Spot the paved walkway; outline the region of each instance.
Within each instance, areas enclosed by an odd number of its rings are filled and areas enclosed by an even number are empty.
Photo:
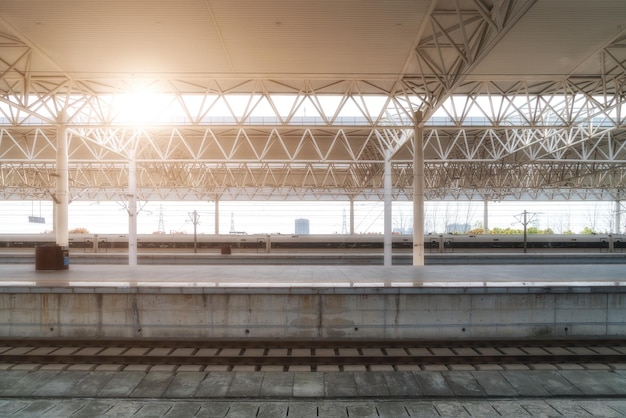
[[[187,292],[218,291],[222,289],[229,292],[253,290],[257,292],[268,291],[275,292],[279,289],[314,288],[358,291],[361,287],[378,288],[442,288],[457,289],[464,293],[468,287],[481,289],[495,287],[522,288],[560,286],[570,287],[607,286],[613,288],[625,286],[624,265],[495,265],[473,266],[400,266],[396,267],[366,266],[171,266],[72,265],[68,270],[50,271],[44,270],[36,271],[32,265],[0,264],[0,288],[7,289],[16,287],[33,289],[70,288],[83,292],[103,287],[116,288],[125,293],[130,288],[148,289],[156,288],[163,292],[174,291],[179,293],[181,288]]]
[[[527,416],[544,417],[626,417],[626,370],[612,369],[599,365],[596,370],[570,366],[566,371],[547,365],[539,365],[533,370],[445,370],[345,372],[246,372],[168,371],[165,365],[147,370],[145,366],[123,371],[94,370],[94,366],[62,366],[4,365],[5,370],[0,373],[0,416],[35,417],[151,416],[202,417],[430,417],[492,416],[519,417]]]
[[[465,417],[565,417],[569,418],[586,417],[626,417],[626,401],[597,399],[579,400],[560,399],[490,400],[432,400],[428,401],[368,400],[277,401],[273,400],[239,400],[235,401],[171,400],[83,399],[62,400],[56,399],[24,400],[14,400],[0,399],[0,412],[1,416],[32,417],[75,417],[79,418],[106,417],[177,417],[274,418],[288,417],[303,418],[315,417],[336,418],[353,418],[448,417],[452,418]]]

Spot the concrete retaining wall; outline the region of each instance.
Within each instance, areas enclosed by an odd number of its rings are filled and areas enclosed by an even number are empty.
[[[219,292],[195,288],[187,294],[185,289],[144,289],[140,291],[96,289],[83,293],[71,293],[67,290],[20,289],[0,294],[0,336],[15,338],[164,338],[199,339],[266,338],[302,339],[438,339],[588,336],[626,336],[626,294],[622,288],[606,287],[602,288],[537,289],[487,288],[430,289],[422,291],[414,288],[344,289],[340,293],[335,289],[301,289],[295,294],[292,289],[243,289]]]

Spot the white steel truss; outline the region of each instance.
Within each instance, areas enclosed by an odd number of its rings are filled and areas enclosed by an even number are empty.
[[[283,75],[248,77],[218,76],[91,77],[58,71],[47,74],[29,70],[36,51],[26,42],[10,34],[0,34],[0,199],[55,198],[56,127],[61,123],[67,125],[71,199],[123,200],[128,184],[128,160],[136,160],[138,199],[153,200],[383,199],[384,156],[391,153],[395,199],[412,199],[412,165],[414,124],[423,122],[426,187],[427,199],[503,199],[529,197],[537,199],[618,199],[626,187],[626,36],[623,30],[588,58],[596,72],[583,65],[571,74],[522,78],[504,77],[492,79],[472,72],[536,1],[460,1],[437,1],[401,76],[324,75],[299,78]],[[417,111],[423,112],[424,121],[414,120]]]

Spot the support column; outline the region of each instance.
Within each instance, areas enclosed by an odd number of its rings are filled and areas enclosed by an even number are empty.
[[[53,232],[56,237],[56,231],[58,230],[57,221],[57,206],[58,206],[57,202],[56,195],[53,196],[52,207],[52,224]]]
[[[128,185],[128,193],[127,191],[128,203],[129,228],[128,243],[128,266],[137,266],[137,212],[136,189],[136,163],[135,156],[132,156],[129,161]]]
[[[385,157],[384,176],[384,266],[392,266],[392,176],[391,153],[387,150]]]
[[[220,222],[219,215],[219,200],[216,196],[214,204],[215,210],[214,227],[215,235],[219,235],[219,220]]]
[[[621,207],[620,196],[618,195],[616,200],[615,213],[615,233],[617,234],[621,234],[621,218],[622,214],[621,211]]]
[[[423,137],[423,112],[415,112],[414,140],[413,177],[413,193],[414,197],[413,206],[413,266],[424,266],[424,166]]]
[[[350,222],[349,231],[350,235],[354,235],[354,200],[352,197],[350,200],[350,212],[349,217],[350,215],[349,222]]]
[[[484,216],[483,223],[483,234],[488,234],[489,232],[488,217],[488,206],[489,200],[488,196],[485,196],[484,201],[484,207],[483,218]]]
[[[56,244],[63,247],[69,247],[68,219],[69,207],[69,168],[68,145],[66,118],[65,113],[63,110],[59,117],[59,124],[57,128],[56,172],[58,176],[56,182],[56,192],[54,198],[55,202],[55,228]]]

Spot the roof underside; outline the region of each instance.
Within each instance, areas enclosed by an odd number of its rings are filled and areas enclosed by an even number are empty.
[[[626,2],[611,0],[322,0],[268,0],[129,0],[93,1],[3,0],[0,4],[0,199],[48,199],[55,196],[57,139],[67,133],[71,199],[125,200],[130,160],[137,165],[138,197],[144,200],[381,199],[385,157],[392,160],[394,197],[412,200],[413,152],[416,125],[423,127],[426,197],[432,199],[586,198],[620,199],[626,186]]]

